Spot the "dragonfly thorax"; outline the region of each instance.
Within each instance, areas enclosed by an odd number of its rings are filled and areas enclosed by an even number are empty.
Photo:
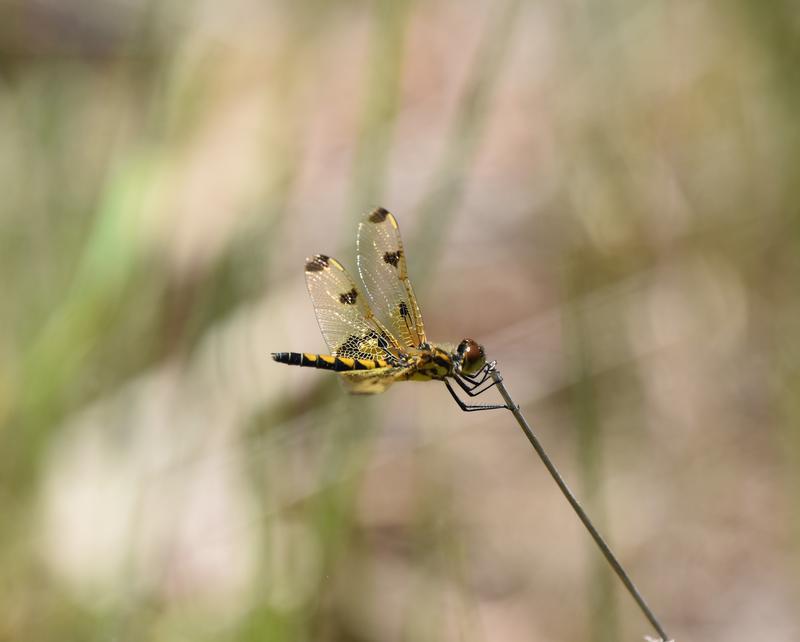
[[[453,377],[459,375],[475,375],[486,365],[484,348],[472,339],[464,339],[454,351],[451,346],[440,346],[427,343],[413,350],[414,372],[410,378],[420,380],[435,379],[442,380],[447,377]]]
[[[427,380],[432,379],[441,380],[454,375],[456,368],[456,353],[435,345],[426,344],[413,352],[413,370],[409,378],[413,380]]]

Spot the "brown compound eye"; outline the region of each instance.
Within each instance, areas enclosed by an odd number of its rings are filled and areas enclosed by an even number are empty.
[[[477,373],[485,364],[485,355],[483,347],[471,339],[464,339],[459,345],[457,351],[461,358],[461,371],[465,374],[469,375]]]

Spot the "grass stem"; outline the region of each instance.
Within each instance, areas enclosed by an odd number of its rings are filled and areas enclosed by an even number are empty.
[[[492,369],[491,374],[498,390],[533,447],[565,497],[587,529],[609,563],[663,641],[671,640],[646,602],[643,597],[592,522],[575,496],[572,492],[536,437],[520,409],[511,397],[498,370]]]

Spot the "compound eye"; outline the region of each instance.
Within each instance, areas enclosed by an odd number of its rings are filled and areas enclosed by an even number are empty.
[[[471,375],[477,373],[485,364],[485,355],[483,347],[471,339],[465,339],[458,345],[458,352],[461,356],[461,371],[465,374]]]

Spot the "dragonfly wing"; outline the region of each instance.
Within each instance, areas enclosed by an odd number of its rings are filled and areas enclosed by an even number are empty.
[[[393,367],[381,368],[365,371],[357,371],[341,373],[340,378],[346,390],[352,394],[375,394],[383,392],[401,376],[407,373],[411,369],[407,366],[397,366]]]
[[[367,215],[359,225],[358,236],[358,254],[357,258],[359,274],[370,299],[375,314],[386,327],[390,328],[404,347],[418,347],[427,342],[420,311],[408,275],[406,259],[398,224],[394,216],[384,208],[378,208]]]
[[[343,267],[337,260],[324,255],[317,255],[307,260],[305,270],[307,285],[321,331],[332,355],[360,359],[384,359],[393,364],[397,363],[401,353],[398,342],[373,313],[367,300]]]

